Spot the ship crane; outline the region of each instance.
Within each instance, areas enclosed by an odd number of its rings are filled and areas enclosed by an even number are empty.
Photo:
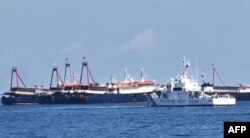
[[[26,87],[26,86],[19,74],[16,67],[14,67],[12,68],[11,79],[10,90],[11,90],[14,88],[13,85],[14,74],[16,79],[16,85],[18,86],[14,87],[18,89],[22,87],[19,86],[20,81],[22,85],[25,89]]]
[[[70,65],[69,61],[68,63],[68,58],[66,58],[65,69],[64,76],[64,80],[63,80],[65,84],[66,82],[67,73],[69,70],[70,75],[69,73],[70,76],[69,77],[70,82],[68,83],[73,83],[73,78],[72,71]]]
[[[68,62],[68,58],[66,58],[65,68],[64,77],[64,82],[63,80],[64,84],[64,88],[67,89],[74,89],[80,87],[81,87],[81,82],[77,80],[77,79],[73,71],[70,66],[70,63]],[[68,74],[67,74],[69,71],[69,82],[66,82],[66,79]]]
[[[215,69],[214,64],[212,64],[213,72],[213,79],[212,83],[214,87],[215,81],[215,73],[224,87],[225,85],[220,76],[216,70],[216,67]]]
[[[60,75],[58,71],[58,68],[57,67],[53,67],[51,78],[50,85],[50,89],[58,89],[62,88],[64,84]],[[53,87],[53,82],[54,74],[55,72],[56,80],[56,87],[57,88]]]
[[[86,75],[88,88],[90,85],[90,78],[93,84],[97,84],[96,83],[89,68],[88,63],[85,59],[85,57],[83,57],[82,65],[81,69],[80,84],[84,84],[82,82],[84,69],[86,69]]]

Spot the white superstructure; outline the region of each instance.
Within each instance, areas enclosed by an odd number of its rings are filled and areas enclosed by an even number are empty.
[[[81,83],[76,82],[72,83],[68,83],[64,84],[64,87],[70,86],[72,87],[72,89],[64,90],[62,90],[59,92],[66,93],[79,93],[98,94],[141,94],[152,93],[156,88],[156,82],[153,80],[146,80],[144,77],[144,71],[142,67],[141,70],[141,76],[140,80],[136,80],[131,77],[127,74],[127,70],[125,67],[124,72],[124,80],[120,81],[113,81],[113,78],[111,78],[111,82],[106,84],[107,85],[100,85],[102,84],[94,85],[90,86],[89,88],[87,87],[84,89],[73,89],[74,88],[72,86],[77,87],[75,88],[80,87]]]

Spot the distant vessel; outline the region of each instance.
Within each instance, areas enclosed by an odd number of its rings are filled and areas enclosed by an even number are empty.
[[[113,82],[112,78],[110,83],[106,83],[106,85],[102,85],[95,82],[93,77],[88,67],[88,63],[84,60],[82,63],[80,82],[76,78],[70,67],[70,65],[66,60],[65,69],[64,80],[63,82],[58,72],[57,68],[54,68],[52,73],[51,80],[50,88],[51,92],[50,94],[46,93],[40,96],[40,103],[43,104],[101,104],[106,103],[110,104],[114,103],[131,104],[146,104],[147,101],[146,94],[151,93],[156,89],[156,85],[154,81],[148,80],[144,80],[143,68],[141,71],[141,80],[134,80],[127,75],[126,68],[124,71],[124,81]],[[83,75],[83,71],[86,67],[86,75],[87,83],[84,85],[82,81]],[[56,73],[57,83],[57,87],[52,87],[54,73]],[[65,83],[65,79],[67,75],[67,71],[70,71],[70,83]],[[92,83],[89,83],[91,79]]]
[[[197,81],[189,77],[188,76],[186,70],[190,65],[189,61],[188,60],[184,58],[183,65],[183,72],[178,76],[174,79],[171,79],[171,85],[167,86],[166,90],[162,91],[161,95],[160,96],[155,93],[148,94],[147,96],[151,105],[156,106],[203,106],[224,105],[234,105],[237,103],[236,102],[235,98],[229,95],[218,95],[220,94],[208,95],[204,93],[206,92],[201,91],[201,87],[199,86]]]
[[[17,68],[13,67],[15,68],[12,68],[11,81],[10,90],[6,92],[2,95],[2,101],[3,105],[21,104],[38,104],[40,100],[39,99],[39,93],[44,89],[32,88],[27,88],[20,76],[18,72],[17,73]],[[14,75],[16,78],[16,87],[13,86],[14,80]],[[20,87],[20,82],[23,85],[21,86]]]
[[[250,100],[250,86],[238,85],[240,86],[214,86],[213,84],[207,83],[205,83],[200,86],[205,87],[211,86],[214,89],[211,91],[206,91],[205,93],[209,95],[212,95],[216,93],[221,94],[229,94],[235,97],[237,101],[243,101]]]
[[[217,72],[216,69],[212,63],[213,75],[213,79],[212,83],[208,83],[203,80],[203,84],[201,85],[202,89],[206,94],[211,95],[215,94],[216,93],[221,95],[225,95],[227,94],[231,95],[235,97],[237,101],[244,100],[250,100],[250,86],[248,85],[244,85],[240,84],[237,86],[233,86],[225,85],[221,78]],[[216,75],[219,79],[222,85],[222,86],[215,85],[215,77]]]

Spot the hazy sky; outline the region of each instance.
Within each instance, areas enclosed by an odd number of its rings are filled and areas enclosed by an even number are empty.
[[[226,85],[250,84],[250,0],[0,0],[0,90],[3,92],[9,89],[11,69],[14,66],[18,67],[19,72],[25,82],[28,86],[38,85],[42,84],[48,87],[52,68],[55,65],[59,67],[61,74],[63,73],[65,58],[68,57],[73,69],[79,75],[81,60],[84,55],[87,59],[93,75],[96,81],[101,82],[108,82],[112,74],[118,80],[122,79],[123,71],[124,67],[127,67],[129,73],[137,79],[139,75],[140,66],[143,66],[148,77],[155,80],[160,83],[165,83],[169,81],[170,77],[173,77],[180,72],[183,56],[187,57],[191,63],[191,67],[188,72],[194,76],[196,73],[196,65],[198,65],[199,77],[203,69],[207,80],[211,82],[211,64],[214,63],[220,75]],[[215,82],[220,85],[219,81]]]

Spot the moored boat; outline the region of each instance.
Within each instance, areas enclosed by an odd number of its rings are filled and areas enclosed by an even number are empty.
[[[151,93],[155,90],[156,86],[155,82],[151,80],[144,80],[143,68],[141,71],[141,80],[133,80],[127,73],[125,68],[124,75],[124,80],[116,82],[111,81],[110,83],[102,84],[96,83],[88,67],[88,63],[84,60],[82,63],[81,72],[81,76],[79,82],[70,68],[70,64],[66,60],[65,69],[64,80],[62,80],[58,72],[57,68],[54,68],[52,74],[50,87],[51,93],[49,94],[45,94],[40,96],[40,103],[43,104],[97,104],[110,103],[108,104],[117,103],[126,104],[128,103],[133,105],[142,104],[146,105],[147,99],[145,95]],[[57,80],[56,83],[57,83],[55,87],[52,87],[54,72],[56,75]],[[83,80],[83,72],[86,68],[86,78],[87,82],[83,84],[82,78]],[[66,84],[67,71],[69,71],[70,80]]]
[[[12,70],[11,79],[10,90],[6,92],[2,95],[2,101],[3,105],[7,105],[24,104],[37,104],[40,102],[39,97],[39,93],[46,89],[40,88],[27,88],[20,76],[18,72],[17,73],[17,68],[13,67]],[[16,86],[13,86],[14,80],[13,81],[15,75],[16,79]],[[21,83],[21,87],[20,85]]]

